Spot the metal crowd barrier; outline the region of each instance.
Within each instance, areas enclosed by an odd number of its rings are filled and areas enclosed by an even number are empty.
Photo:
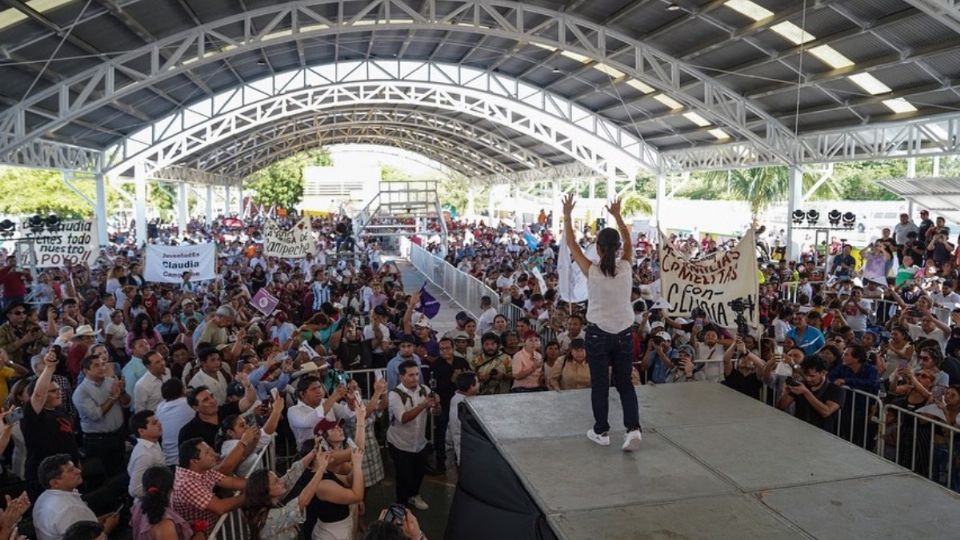
[[[482,312],[480,305],[482,296],[489,296],[492,301],[499,298],[498,294],[481,281],[458,269],[443,259],[432,254],[420,246],[405,239],[401,239],[401,253],[408,253],[411,264],[436,286],[441,288],[456,302],[478,319]]]
[[[242,509],[239,508],[221,516],[207,536],[208,539],[227,540],[248,540],[249,533]],[[264,468],[270,470],[275,470],[276,460],[276,436],[272,442],[259,452],[257,459],[258,467],[253,467],[243,478],[248,479],[250,474],[259,468]]]
[[[917,413],[889,403],[884,410],[886,417],[895,416],[895,421],[886,425],[885,442],[889,445],[883,455],[888,459],[926,478],[956,491],[960,491],[960,472],[957,467],[960,456],[955,453],[960,434],[960,427],[948,424],[933,417]]]

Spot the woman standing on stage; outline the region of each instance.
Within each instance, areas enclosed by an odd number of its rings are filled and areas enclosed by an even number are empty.
[[[622,404],[626,434],[622,448],[625,452],[638,450],[642,438],[637,397],[631,379],[633,339],[631,333],[634,317],[631,301],[632,277],[631,263],[633,252],[629,231],[621,216],[621,201],[617,198],[606,209],[614,218],[619,231],[606,227],[597,234],[597,251],[600,257],[599,263],[595,264],[586,257],[575,239],[571,215],[575,204],[573,195],[568,193],[563,202],[564,224],[564,236],[572,258],[587,278],[588,298],[586,337],[586,348],[591,380],[591,399],[595,425],[586,433],[589,439],[602,446],[609,446],[608,399],[611,373]],[[622,245],[622,255],[617,257]]]

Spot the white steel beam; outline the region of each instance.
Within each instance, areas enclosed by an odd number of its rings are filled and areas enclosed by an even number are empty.
[[[0,114],[0,157],[108,104],[210,63],[219,62],[276,44],[366,32],[374,27],[379,31],[448,31],[479,34],[536,45],[577,55],[617,71],[671,97],[739,139],[753,142],[791,164],[800,153],[796,137],[789,129],[758,106],[696,68],[627,35],[571,13],[527,3],[502,0],[427,0],[414,6],[406,0],[305,0],[294,3],[276,3],[210,22],[164,38],[118,56],[34,94]],[[31,107],[44,102],[57,102],[55,118],[36,118],[28,115]],[[697,89],[687,92],[680,87],[691,80],[699,81]],[[757,130],[748,128],[747,122],[762,118],[764,126]]]

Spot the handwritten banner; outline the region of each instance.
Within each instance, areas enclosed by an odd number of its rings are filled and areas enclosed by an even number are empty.
[[[98,243],[98,235],[95,222],[89,221],[69,221],[59,224],[56,230],[42,233],[32,240],[33,250],[38,268],[63,267],[67,265],[89,264],[97,258],[99,248]],[[25,267],[29,265],[30,249],[17,250],[19,258],[18,263]]]
[[[308,253],[316,254],[316,241],[312,233],[310,221],[307,217],[303,217],[298,223],[287,230],[272,220],[266,220],[264,224],[264,237],[263,254],[268,257],[289,258],[304,258]]]
[[[212,280],[216,278],[216,246],[212,243],[172,246],[152,244],[146,244],[146,262],[144,270],[144,279],[149,282],[182,283],[184,272],[191,272],[190,281],[201,281]]]
[[[670,316],[689,316],[694,308],[702,308],[710,321],[727,328],[736,328],[735,314],[729,303],[738,298],[745,303],[753,303],[754,307],[745,311],[744,316],[751,327],[759,323],[758,305],[758,288],[755,237],[751,228],[733,250],[715,252],[694,261],[675,249],[661,231],[660,238],[661,289],[664,299],[671,305]]]

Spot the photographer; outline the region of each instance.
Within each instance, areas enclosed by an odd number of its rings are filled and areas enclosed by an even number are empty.
[[[801,380],[793,376],[788,378],[786,382],[786,392],[778,399],[777,407],[785,411],[795,404],[794,413],[795,417],[834,434],[839,410],[842,406],[844,401],[844,392],[842,388],[827,381],[827,364],[823,359],[816,356],[806,356],[800,365]]]
[[[948,239],[949,233],[949,229],[943,226],[937,228],[926,246],[928,258],[931,259],[936,267],[941,267],[952,258],[955,247]]]
[[[670,334],[664,331],[660,331],[649,339],[646,351],[641,362],[641,370],[647,374],[648,381],[657,384],[661,384],[667,382],[671,371],[676,367],[672,357],[674,351],[671,346],[672,340]]]
[[[758,375],[762,370],[766,363],[752,351],[748,349],[742,337],[737,336],[734,341],[726,350],[723,357],[724,380],[722,384],[744,394],[759,400],[763,384]],[[736,366],[732,365],[734,356],[739,359]]]
[[[422,533],[417,519],[409,509],[405,509],[401,515],[400,508],[395,505],[381,512],[379,520],[369,525],[362,540],[427,540],[426,535]]]

